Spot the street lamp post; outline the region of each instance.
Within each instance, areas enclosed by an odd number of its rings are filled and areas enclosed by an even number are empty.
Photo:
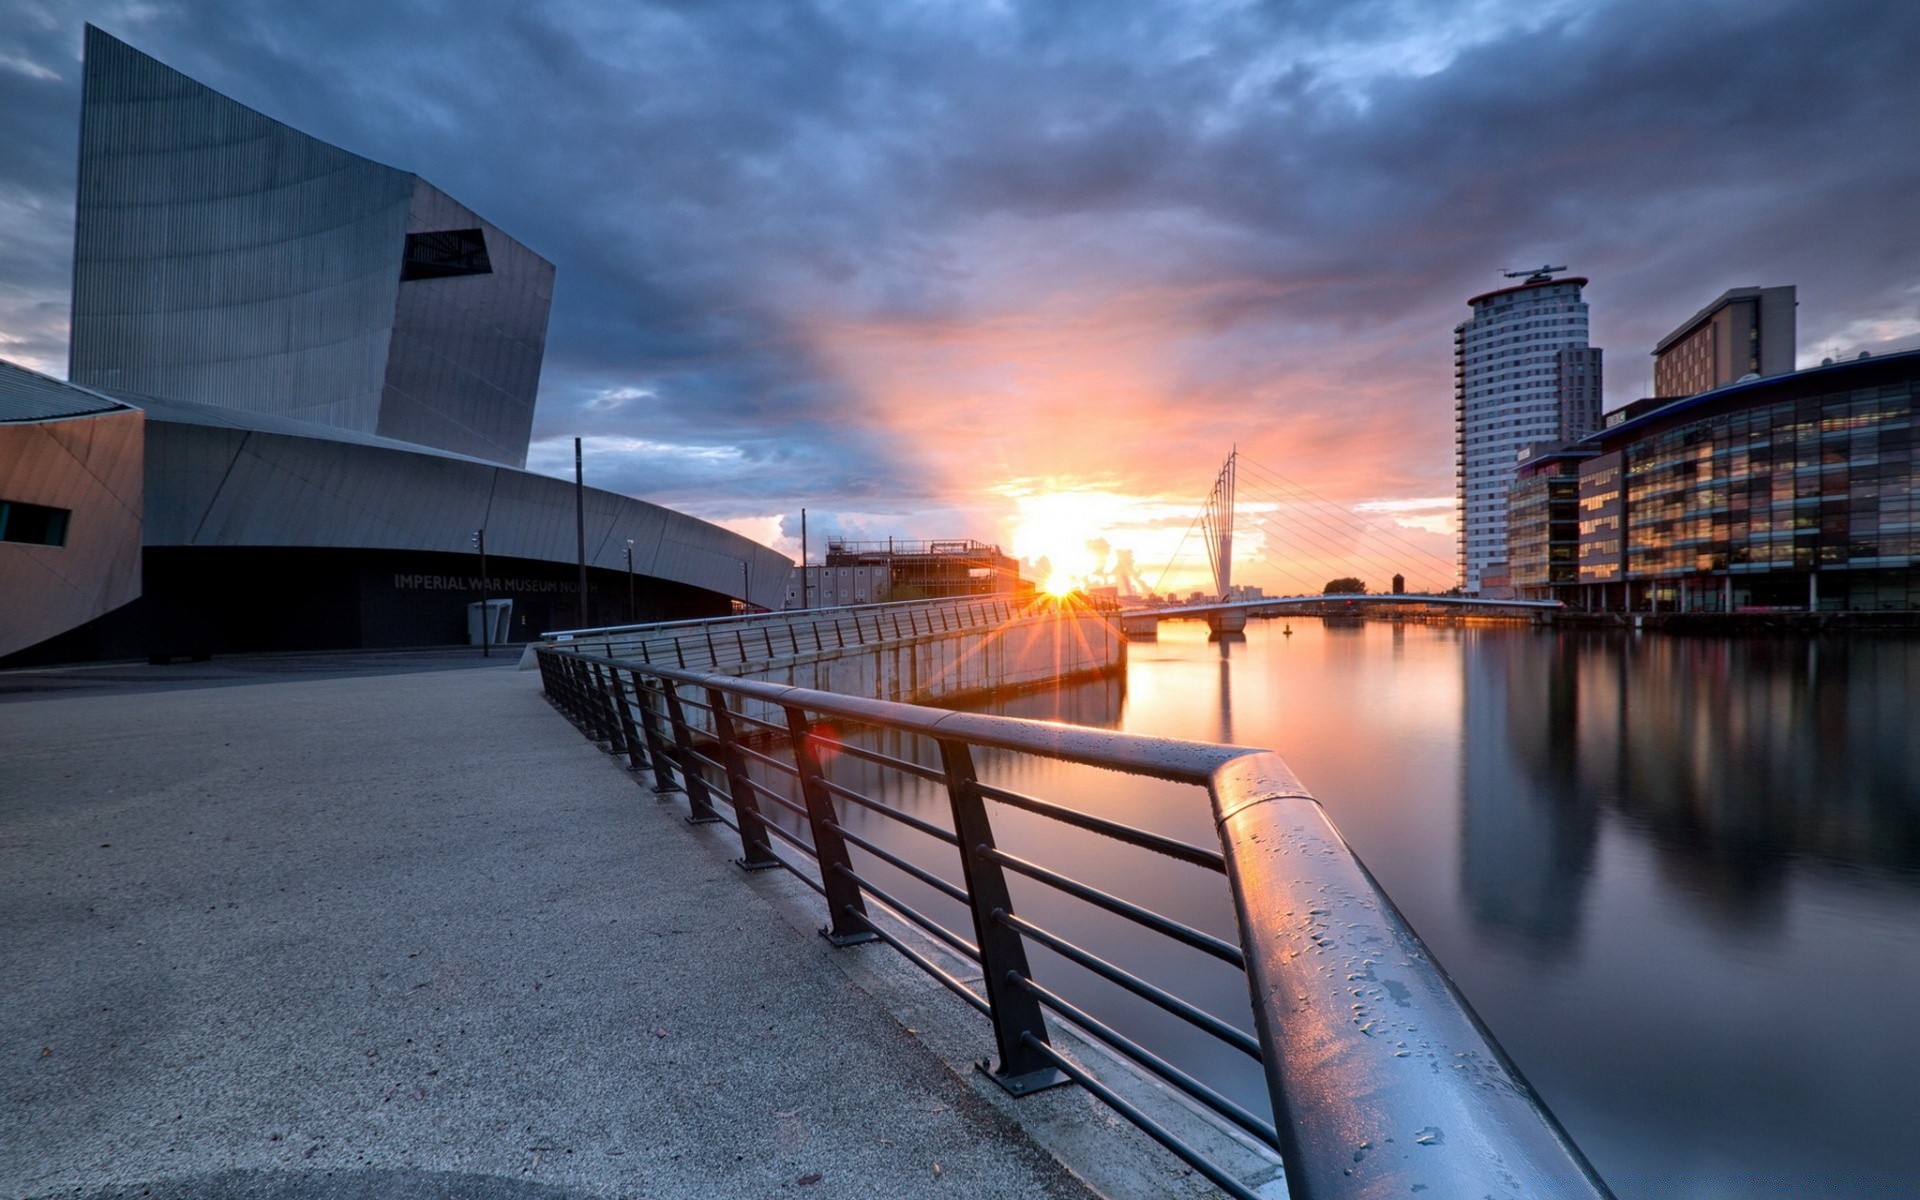
[[[627,595],[626,618],[628,625],[634,624],[635,619],[635,602],[633,564],[633,553],[634,539],[628,538],[624,549],[627,580]]]
[[[490,657],[491,625],[490,599],[487,574],[485,532],[484,526],[472,535],[479,557],[481,604],[481,622],[483,657]]]
[[[740,560],[742,569],[743,581],[743,589],[742,598],[744,611],[751,612],[753,604],[750,598],[750,570],[748,560],[744,558]]]

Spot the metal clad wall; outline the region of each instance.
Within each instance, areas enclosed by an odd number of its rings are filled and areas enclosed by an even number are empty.
[[[0,423],[0,498],[65,509],[70,513],[64,546],[47,546],[0,542],[0,657],[21,650],[101,616],[139,597],[142,524],[142,413],[122,408],[94,415],[52,420]]]
[[[376,425],[413,177],[324,144],[230,100],[98,30],[88,27],[83,92],[70,376],[78,383],[198,400],[371,431]]]
[[[179,420],[183,408],[157,406],[148,423],[147,468],[151,485],[147,546],[276,546],[471,552],[473,531],[486,527],[490,554],[571,564],[576,556],[574,489],[570,482],[464,458],[386,446]],[[750,573],[754,602],[774,608],[791,563],[784,556],[723,528],[646,502],[596,489],[586,490],[589,565],[624,571],[627,539],[633,539],[635,573],[738,597],[744,576]]]
[[[554,276],[553,266],[425,181],[416,180],[408,232],[482,229],[492,270],[490,274],[405,281],[400,285],[378,432],[386,436],[466,453],[518,467],[525,463],[547,331]]]

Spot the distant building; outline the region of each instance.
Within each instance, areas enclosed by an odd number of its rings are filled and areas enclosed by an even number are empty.
[[[1690,396],[1729,384],[1751,375],[1768,377],[1792,372],[1796,361],[1796,290],[1793,286],[1731,288],[1660,341],[1653,352],[1655,398],[1668,399]]]
[[[1001,594],[1031,595],[1035,585],[1020,578],[1017,559],[1003,553],[999,546],[971,540],[912,541],[900,539],[864,542],[829,539],[824,564],[806,566],[804,578],[799,567],[788,576],[784,607],[796,608]]]
[[[891,567],[882,564],[848,567],[830,567],[818,565],[792,568],[783,598],[783,607],[787,609],[818,608],[886,602],[890,596]]]
[[[1588,345],[1588,308],[1581,296],[1584,277],[1554,278],[1550,267],[1528,275],[1522,283],[1470,298],[1473,316],[1455,328],[1457,508],[1462,586],[1468,595],[1509,595],[1507,528],[1508,493],[1519,449],[1533,443],[1569,440],[1598,426],[1601,390],[1601,351]]]

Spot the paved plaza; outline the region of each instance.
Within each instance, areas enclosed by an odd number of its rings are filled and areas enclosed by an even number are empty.
[[[540,697],[536,675],[466,657],[364,658],[0,675],[0,1115],[0,1195],[306,1198],[801,1196],[1085,1196],[1085,1187],[1009,1118],[987,1084],[956,1070],[836,960],[884,949],[833,950],[795,918],[789,878],[744,875],[728,863],[723,828],[692,829],[568,726]],[[1073,1089],[1023,1103],[1086,1109]],[[988,1045],[984,1024],[960,1032]]]

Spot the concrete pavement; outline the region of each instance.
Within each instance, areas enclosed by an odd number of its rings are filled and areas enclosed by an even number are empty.
[[[334,677],[311,671],[190,688],[131,686],[36,691],[16,678],[0,718],[0,1196],[525,1198],[677,1196],[1087,1196],[1087,1189],[1009,1118],[990,1086],[956,1072],[836,963],[835,955],[889,954],[880,946],[835,952],[782,911],[794,881],[737,872],[721,838],[681,823],[564,723],[508,659],[495,668]],[[1020,1102],[1078,1115],[1089,1103],[1070,1089]]]

